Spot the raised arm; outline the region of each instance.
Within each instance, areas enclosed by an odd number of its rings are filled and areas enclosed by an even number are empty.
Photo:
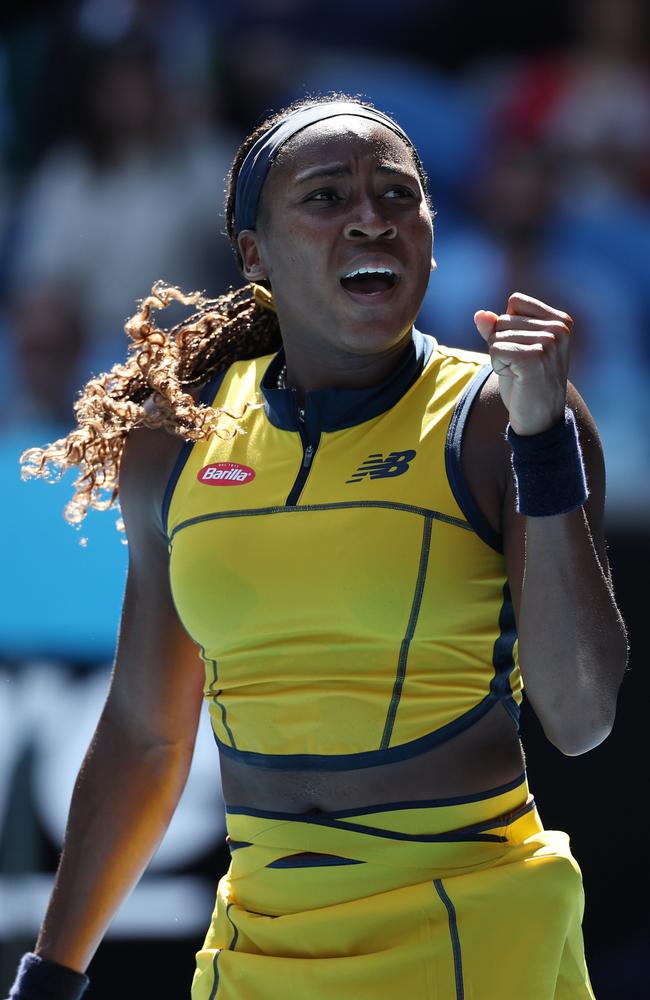
[[[203,678],[197,648],[180,626],[169,590],[167,547],[158,523],[161,472],[169,463],[170,445],[178,445],[163,432],[137,431],[129,438],[122,463],[120,483],[121,506],[129,544],[129,568],[114,669],[106,703],[74,789],[61,861],[52,896],[35,950],[41,956],[78,971],[85,970],[118,907],[140,877],[168,825],[185,784],[191,762],[201,703]]]
[[[601,744],[613,727],[617,696],[627,661],[626,633],[613,593],[603,533],[605,479],[602,452],[592,417],[576,392],[567,382],[571,327],[571,317],[525,295],[512,295],[505,314],[477,313],[476,324],[487,342],[498,381],[483,396],[484,430],[492,429],[492,442],[485,447],[495,465],[504,469],[501,520],[507,569],[518,623],[520,668],[528,697],[550,741],[564,753],[575,756]],[[569,471],[566,448],[570,447],[570,434],[563,432],[567,399],[576,419],[590,498],[567,512],[532,516],[517,512],[516,482],[510,468],[510,448],[503,435],[507,420],[523,448],[547,448],[538,453],[532,480],[519,483],[520,492],[536,492],[539,501],[561,510],[571,502],[565,481]],[[527,510],[527,497],[520,496],[522,510]],[[557,444],[556,431],[561,432],[564,443]]]

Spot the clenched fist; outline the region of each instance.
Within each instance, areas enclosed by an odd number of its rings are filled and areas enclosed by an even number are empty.
[[[506,313],[499,315],[487,310],[480,310],[475,313],[474,319],[479,332],[488,345],[493,368],[499,379],[499,392],[508,411],[511,428],[519,435],[531,435],[543,432],[562,420],[565,409],[570,348],[570,339],[573,323],[570,315],[522,293],[514,293],[509,297]]]

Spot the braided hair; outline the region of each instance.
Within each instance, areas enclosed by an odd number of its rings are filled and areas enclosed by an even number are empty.
[[[178,288],[157,282],[124,327],[130,341],[126,360],[86,383],[73,406],[77,424],[68,435],[42,448],[30,448],[20,456],[23,479],[34,477],[57,479],[70,468],[77,467],[78,473],[64,516],[70,524],[80,525],[90,508],[106,509],[116,503],[121,459],[128,434],[137,428],[163,429],[186,440],[195,441],[224,433],[217,424],[224,410],[197,403],[188,389],[209,382],[235,361],[260,357],[277,351],[281,345],[280,329],[275,312],[263,303],[250,284],[230,290],[213,300],[198,292],[187,294]],[[298,101],[263,121],[240,145],[227,176],[225,208],[226,232],[241,270],[242,266],[234,225],[234,207],[237,178],[248,151],[259,138],[289,112],[322,103],[343,100],[372,105],[340,93]],[[168,329],[158,323],[156,315],[174,301],[195,309],[187,319]],[[415,147],[409,148],[426,194],[426,176]],[[227,414],[236,420],[244,414]]]

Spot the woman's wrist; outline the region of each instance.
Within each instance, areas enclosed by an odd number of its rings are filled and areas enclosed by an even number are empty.
[[[23,956],[14,982],[10,991],[9,1000],[81,1000],[89,984],[89,978],[84,974],[30,952]]]
[[[542,433],[528,436],[520,436],[508,425],[506,436],[512,448],[512,463],[516,494],[516,508],[519,513],[534,517],[544,517],[567,513],[582,506],[588,497],[588,489],[580,445],[574,416],[571,410],[567,407],[562,421]]]

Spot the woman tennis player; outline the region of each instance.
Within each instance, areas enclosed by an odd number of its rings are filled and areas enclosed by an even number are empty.
[[[407,996],[424,1000],[580,1000],[593,997],[582,947],[582,879],[564,833],[544,829],[528,786],[517,725],[523,687],[550,741],[567,755],[584,754],[609,735],[626,660],[626,634],[613,597],[603,536],[604,465],[593,419],[567,380],[572,322],[566,313],[520,292],[473,319],[490,355],[447,349],[413,327],[432,267],[432,213],[420,158],[398,123],[367,104],[337,96],[291,106],[266,122],[244,141],[230,172],[227,229],[248,285],[213,301],[158,285],[126,327],[133,341],[127,362],[88,384],[76,405],[78,425],[66,439],[23,455],[27,473],[43,475],[51,464],[81,468],[68,519],[119,496],[129,547],[129,570],[113,678],[104,711],[77,780],[57,882],[34,953],[24,957],[11,997],[77,999],[87,987],[86,968],[120,902],[140,877],[168,824],[188,775],[201,703],[207,699],[220,756],[231,860],[196,967],[193,1000],[359,1000]],[[156,314],[175,298],[195,306],[192,317],[170,330]],[[125,994],[143,996],[147,988],[135,984]]]

